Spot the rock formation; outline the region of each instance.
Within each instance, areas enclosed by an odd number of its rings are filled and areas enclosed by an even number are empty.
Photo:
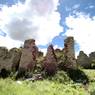
[[[9,51],[7,51],[9,50],[4,47],[0,47],[0,72],[2,73],[0,73],[2,77],[3,73],[4,73],[8,71],[9,72],[13,72],[17,70],[19,65],[19,61],[21,56],[21,50],[16,48],[13,48]]]
[[[72,37],[67,37],[67,39],[65,39],[64,46],[64,52],[65,62],[65,66],[64,64],[65,68],[67,68],[76,69],[77,67],[75,56],[74,45],[74,38]]]
[[[22,49],[18,48],[20,49],[15,48],[11,48],[13,49],[10,49],[9,54],[10,57],[11,55],[12,68],[13,73],[14,72],[18,70],[19,66],[20,59],[21,57]]]
[[[47,50],[47,53],[44,60],[43,64],[43,68],[45,71],[47,75],[54,75],[56,73],[57,69],[57,60],[56,56],[54,52],[53,46],[51,45],[50,44]]]
[[[95,60],[95,52],[91,52],[89,55],[89,57],[90,61],[91,61]]]
[[[24,47],[22,50],[22,53],[20,61],[19,69],[19,73],[22,74],[22,77],[24,73],[24,75],[27,74],[27,71],[29,73],[30,72],[31,73],[33,71],[36,64],[36,58],[38,53],[38,49],[36,45],[35,44],[35,40],[33,39],[28,39],[30,40],[25,40]]]
[[[57,70],[57,66],[58,68],[63,67],[62,70],[63,68],[70,69],[76,69],[77,67],[75,56],[74,45],[74,41],[73,37],[67,37],[66,41],[65,39],[64,49],[62,50],[58,49],[54,50],[52,45],[48,45],[50,46],[48,47],[46,56],[44,57],[42,52],[38,51],[38,49],[35,43],[35,40],[33,39],[25,40],[24,45],[23,47],[18,49],[16,48],[14,48],[8,51],[9,50],[4,47],[0,47],[0,73],[1,75],[5,75],[5,73],[2,73],[7,71],[12,72],[10,71],[15,72],[17,73],[17,75],[18,79],[20,77],[26,77],[30,76],[30,78],[33,72],[35,68],[36,69],[38,69],[34,71],[36,72],[37,71],[40,73],[42,70],[43,69],[47,75],[54,75],[58,69]],[[77,61],[79,62],[79,56]],[[36,64],[37,63],[39,64]],[[36,65],[36,68],[35,67]]]
[[[95,52],[91,52],[89,55],[90,65],[91,63],[91,68],[95,69]]]
[[[77,58],[77,64],[82,67],[85,68],[91,68],[91,66],[89,58],[83,51],[80,51],[80,52]]]
[[[0,71],[4,68],[6,68],[6,64],[8,63],[5,62],[9,62],[4,60],[7,58],[8,53],[8,49],[4,47],[0,47]]]

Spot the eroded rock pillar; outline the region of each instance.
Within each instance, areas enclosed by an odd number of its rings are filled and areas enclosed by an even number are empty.
[[[64,42],[64,50],[65,64],[66,68],[76,69],[77,66],[75,56],[74,41],[74,38],[72,37],[67,37]]]

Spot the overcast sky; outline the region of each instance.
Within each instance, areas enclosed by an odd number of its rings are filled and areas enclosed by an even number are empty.
[[[54,48],[63,48],[64,46],[64,39],[68,36],[74,36],[75,42],[76,55],[80,50],[82,50],[88,54],[93,51],[95,51],[95,42],[94,44],[95,36],[95,0],[0,0],[0,46],[6,46],[7,48],[18,47],[22,45],[25,39],[33,38],[36,40],[36,44],[38,45],[41,50],[46,51],[46,47],[50,44],[52,43],[54,46]]]

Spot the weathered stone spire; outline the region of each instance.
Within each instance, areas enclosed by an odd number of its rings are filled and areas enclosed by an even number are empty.
[[[47,75],[54,75],[56,73],[57,67],[57,60],[56,56],[54,52],[53,46],[51,45],[50,44],[47,50],[47,53],[43,63],[43,67]]]
[[[22,73],[20,74],[25,73],[25,75],[28,71],[28,73],[33,71],[36,64],[36,59],[38,51],[38,49],[36,45],[35,44],[35,40],[33,39],[28,39],[30,40],[25,40],[24,44],[24,48],[22,49],[22,53],[20,61],[19,69],[19,73]]]
[[[75,56],[74,43],[74,38],[72,37],[67,37],[64,42],[64,52],[65,60],[65,64],[66,68],[68,68],[75,69],[77,66]]]

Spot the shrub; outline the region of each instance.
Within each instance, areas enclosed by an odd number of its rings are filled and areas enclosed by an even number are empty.
[[[58,71],[54,76],[53,78],[52,76],[52,80],[57,82],[62,83],[70,82],[71,80],[67,74],[65,73],[67,72],[62,71]]]

